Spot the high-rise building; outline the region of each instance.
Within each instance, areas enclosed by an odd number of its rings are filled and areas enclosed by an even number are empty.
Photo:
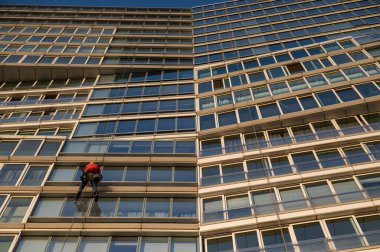
[[[100,7],[0,6],[0,252],[271,252],[380,251],[380,3],[376,0],[241,0],[205,5],[189,9],[167,8],[122,8]],[[78,202],[74,201],[83,167],[92,160],[102,166],[103,180],[99,185],[100,199],[96,203],[89,185]]]

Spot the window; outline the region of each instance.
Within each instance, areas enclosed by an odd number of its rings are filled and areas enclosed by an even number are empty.
[[[308,207],[306,201],[302,192],[300,188],[296,187],[297,188],[291,188],[287,189],[279,190],[280,196],[281,196],[282,204],[285,210],[304,209]]]
[[[337,65],[342,64],[348,63],[352,62],[352,60],[348,55],[344,53],[345,54],[339,54],[331,56],[331,57],[333,60]]]
[[[356,217],[358,223],[366,238],[369,245],[376,245],[379,243],[378,238],[378,234],[380,227],[380,216],[378,215],[374,215],[372,216]]]
[[[246,193],[245,195],[231,196],[226,198],[228,217],[230,219],[253,215],[252,214],[248,196]]]
[[[293,247],[291,243],[291,239],[287,228],[282,228],[284,229],[279,229],[266,231],[262,231],[262,237],[264,244],[264,248],[269,251],[273,249],[273,248],[277,251],[293,251]]]
[[[222,153],[221,143],[219,139],[214,139],[216,140],[209,140],[200,142],[202,143],[202,155],[204,156],[220,154]]]
[[[32,165],[34,166],[30,166],[21,184],[21,186],[28,186],[41,185],[45,177],[48,170],[48,167],[46,166],[38,166]]]
[[[350,80],[351,80],[364,77],[366,76],[362,70],[358,67],[356,67],[358,66],[354,67],[343,69],[343,71]]]
[[[322,76],[324,75],[319,74],[317,75],[306,77],[307,82],[308,82],[311,87],[316,87],[324,85],[326,85],[328,84],[327,80]]]
[[[299,243],[298,245],[302,252],[303,251],[328,251],[329,249],[327,245],[327,243],[325,243],[325,237],[320,224],[319,222],[313,222],[311,223],[310,223],[295,225],[293,227],[297,240]],[[306,241],[310,240],[310,242]]]
[[[380,68],[375,64],[370,64],[372,65],[368,65],[362,66],[366,73],[371,76],[373,75],[377,75],[380,74]]]
[[[363,84],[359,84],[355,85],[355,86],[362,96],[366,98],[369,97],[375,96],[380,94],[380,90],[372,83],[365,83]]]
[[[0,236],[0,250],[6,252],[8,251],[14,239],[14,236]]]
[[[275,194],[273,191],[266,190],[264,191],[251,192],[252,201],[254,206],[254,211],[256,215],[265,214],[271,213],[279,211],[279,210]]]
[[[200,116],[200,130],[204,130],[212,128],[215,128],[215,121],[214,114],[210,114],[208,115]]]
[[[175,198],[173,200],[173,204],[172,217],[189,218],[193,218],[197,217],[197,213],[196,203],[195,199],[189,199],[183,198],[179,199]]]
[[[269,79],[279,78],[284,76],[286,75],[282,67],[276,67],[274,68],[268,69],[266,70],[268,75]]]
[[[287,65],[286,64],[286,68],[287,68],[289,73],[291,74],[295,74],[300,73],[305,71],[305,70],[301,64],[299,63],[295,63]]]
[[[291,99],[281,100],[279,102],[280,106],[283,113],[284,114],[291,113],[295,112],[300,111],[302,110],[300,105],[299,104],[298,100],[295,98],[289,98]]]
[[[308,86],[304,79],[297,79],[289,81],[288,80],[288,84],[290,88],[293,92],[298,90],[302,90],[308,88]]]
[[[334,188],[339,198],[342,202],[352,201],[364,199],[363,193],[361,192],[356,183],[354,180],[344,180],[340,181],[336,181],[332,182]]]
[[[41,144],[42,141],[40,140],[22,140],[14,154],[16,156],[32,156],[34,155]]]
[[[224,215],[223,208],[222,197],[213,197],[215,198],[211,198],[203,199],[203,221],[206,222],[215,221],[224,219]]]
[[[330,81],[330,83],[334,84],[335,83],[345,81],[347,80],[345,76],[339,71],[335,71],[337,72],[333,72],[325,73],[326,78]]]
[[[218,114],[219,127],[225,126],[233,124],[236,124],[237,122],[235,111],[231,111],[226,113]]]
[[[278,108],[276,103],[272,103],[272,104],[263,105],[259,106],[262,118],[264,118],[274,116],[280,115],[280,112]]]
[[[41,148],[38,154],[38,156],[55,156],[62,143],[60,142],[44,142],[44,143]]]
[[[356,146],[358,147],[343,148],[343,150],[346,156],[349,163],[354,164],[359,163],[371,161],[370,160],[368,155],[361,146]]]
[[[313,206],[318,206],[336,203],[335,199],[327,183],[325,182],[319,182],[321,183],[310,184],[306,184],[305,187],[307,193],[309,197],[310,201]]]
[[[207,251],[210,252],[216,252],[229,251],[233,251],[232,237],[221,237],[223,238],[209,239],[207,241]]]
[[[317,152],[317,155],[323,168],[335,167],[336,166],[341,166],[345,165],[345,163],[340,154],[338,151],[339,150],[331,150],[329,151],[325,151]]]
[[[352,219],[353,218],[343,218],[341,219],[330,220],[326,221],[327,226],[330,233],[335,246],[337,250],[342,250],[360,247],[364,246],[364,242],[362,237],[358,236],[358,232],[356,227]],[[338,237],[343,236],[348,237],[344,239]]]
[[[371,197],[379,197],[380,193],[379,191],[380,185],[380,178],[379,174],[370,174],[372,175],[361,176],[359,177],[360,183],[361,183],[363,187]]]
[[[2,213],[0,217],[0,222],[3,223],[15,222],[20,223],[24,218],[27,211],[32,200],[32,198],[30,197],[11,197],[11,198]]]
[[[333,91],[330,90],[328,91],[317,93],[315,94],[318,100],[322,105],[323,106],[327,106],[340,103],[339,99],[337,97]]]
[[[144,200],[143,198],[121,198],[120,201],[117,213],[118,218],[119,217],[130,217],[134,218],[143,216],[142,215],[142,212]]]
[[[17,182],[19,179],[20,178],[25,166],[25,164],[4,164],[0,171],[0,185],[11,185],[15,186]]]

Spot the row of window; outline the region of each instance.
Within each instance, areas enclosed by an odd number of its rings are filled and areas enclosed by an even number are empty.
[[[87,252],[91,251],[106,252],[118,252],[122,251],[135,252],[198,252],[198,243],[197,238],[187,237],[124,237],[116,236],[112,237],[104,236],[88,236],[71,236],[67,238],[62,236],[22,236],[18,242],[15,252],[29,252],[31,247],[38,251],[60,252],[62,251],[69,252]],[[2,236],[0,242],[0,247],[4,248],[3,252],[8,252],[14,238],[13,236]]]
[[[162,141],[158,140],[152,141],[148,140],[144,141],[118,141],[115,140],[111,141],[67,141],[62,152],[63,153],[79,154],[84,153],[90,153],[101,154],[105,153],[112,154],[194,154],[196,153],[194,141],[184,141],[178,140],[174,141],[164,140]]]
[[[238,123],[256,120],[275,116],[318,108],[351,101],[374,96],[380,95],[380,90],[378,86],[371,82],[359,84],[337,90],[329,90],[300,97],[295,97],[278,101],[271,103],[247,107],[227,112],[216,114],[217,120],[215,120],[215,115],[213,114],[204,115],[200,116],[200,130],[203,130],[230,125]]]
[[[106,37],[82,37],[60,36],[55,36],[35,35],[31,36],[25,35],[4,35],[0,37],[0,42],[11,42],[24,43],[26,42],[31,43],[36,43],[40,42],[47,43],[72,43],[79,44],[86,43],[95,44],[93,43],[109,44],[111,39],[112,38]]]
[[[239,46],[239,44],[235,45],[239,41],[231,41],[223,42],[225,49],[223,53],[216,53],[208,55],[200,56],[195,56],[195,64],[198,65],[206,63],[218,61],[229,60],[251,56],[264,54],[285,49],[289,49],[321,42],[346,37],[357,37],[366,36],[369,34],[378,33],[380,29],[379,27],[368,28],[364,28],[360,29],[360,27],[367,27],[365,26],[358,26],[356,30],[352,30],[344,32],[341,32],[343,29],[339,27],[332,29],[333,34],[327,35],[317,35],[313,36],[309,35],[307,38],[301,39],[297,39],[289,40],[294,37],[297,35],[295,32],[288,32],[280,33],[282,36],[281,40],[288,40],[287,42],[275,43],[266,42],[263,37],[254,38],[253,41],[249,41],[249,45],[256,45],[260,43],[266,43],[263,45],[258,45],[258,46],[229,51],[227,49],[231,48],[235,48]],[[373,38],[372,40],[365,42],[371,42],[376,41],[377,38]],[[267,39],[275,38],[271,35],[266,35],[271,37]],[[321,29],[315,28],[318,31],[315,31],[319,33]]]
[[[295,251],[308,252],[312,251],[316,252],[348,250],[357,248],[380,245],[378,238],[380,231],[380,215],[374,214],[375,215],[357,216],[347,216],[340,218],[334,218],[294,224],[282,228],[253,230],[241,232],[236,232],[231,235],[215,238],[210,238],[205,241],[207,247],[206,252],[239,251]]]
[[[122,135],[162,133],[191,131],[195,133],[195,115],[190,117],[178,117],[164,118],[142,119],[128,120],[108,121],[104,121],[83,123],[83,122],[79,124],[75,133],[75,136],[79,137],[83,136],[106,135]]]
[[[0,165],[0,185],[15,186],[41,186],[45,184],[45,182],[64,182],[79,181],[84,167],[74,164],[69,166],[55,165],[52,169],[50,165],[37,165],[21,163],[8,163]],[[156,183],[165,182],[166,184],[169,182],[179,182],[181,183],[188,182],[197,183],[195,167],[185,166],[169,167],[171,166],[159,167],[131,166],[116,166],[113,163],[113,166],[103,165],[102,168],[103,182],[147,182]]]
[[[70,88],[82,86],[90,86],[94,85],[96,78],[87,77],[89,78],[81,79],[66,79],[46,80],[32,81],[12,82],[8,81],[0,84],[0,91],[20,90],[39,89],[45,89],[49,88],[51,89],[58,88],[62,89],[63,88]]]
[[[0,135],[18,135],[43,136],[64,136],[69,137],[71,134],[72,128],[66,126],[62,126],[63,127],[38,128],[27,128],[16,130],[18,129],[4,129],[0,130]]]
[[[47,11],[54,11],[58,12],[60,11],[69,12],[76,11],[79,13],[92,13],[95,11],[101,13],[105,12],[106,13],[112,12],[116,12],[124,14],[133,13],[146,14],[148,10],[150,13],[154,13],[157,15],[167,15],[171,14],[176,15],[179,13],[187,13],[184,15],[188,16],[191,10],[187,8],[176,8],[172,9],[168,8],[136,8],[114,7],[91,7],[87,6],[83,7],[75,6],[76,7],[64,6],[42,6],[24,5],[26,6],[18,5],[7,5],[5,8],[9,11],[13,11],[18,10],[23,11],[28,10],[45,13]]]
[[[301,78],[288,80],[263,86],[256,88],[244,89],[221,95],[204,97],[199,99],[199,110],[223,106],[230,104],[253,100],[258,100],[264,98],[281,94],[288,93],[311,88],[324,85],[340,83],[348,80],[352,80],[364,77],[366,77],[360,67],[355,68],[350,68],[345,70],[338,70]],[[228,79],[224,79],[223,82],[216,80],[198,84],[198,93],[208,92],[229,87],[231,81]],[[368,70],[366,72],[372,75],[380,74],[379,67],[372,68],[373,65],[368,65],[363,68]],[[252,74],[251,76],[257,78],[259,75]],[[233,77],[230,79],[236,82]]]
[[[111,44],[185,44],[192,45],[193,43],[192,39],[188,39],[164,38],[153,38],[137,37],[119,38],[115,37],[114,39],[113,37]]]
[[[185,69],[183,70],[169,70],[159,71],[135,72],[126,72],[118,74],[112,75],[101,75],[97,84],[98,85],[116,83],[142,82],[157,81],[181,80],[186,79],[193,79],[193,69]]]
[[[10,63],[17,64],[15,63],[36,64],[84,64],[99,65],[103,58],[99,57],[77,56],[73,57],[69,56],[54,57],[54,56],[31,55],[10,55],[8,56],[0,56],[0,63]]]
[[[164,58],[154,57],[150,58],[146,57],[105,57],[102,63],[105,64],[164,64],[168,65],[172,64],[187,65],[193,65],[193,59],[191,58]]]
[[[4,114],[0,114],[0,123],[5,123],[26,122],[39,121],[62,120],[67,120],[74,119],[78,118],[81,112],[81,110],[77,109],[69,109],[65,110],[60,110],[38,111],[29,111],[13,112]]]
[[[346,49],[357,46],[356,42],[349,40],[344,39],[344,40],[331,41],[317,45],[313,45],[305,47],[301,49],[293,50],[286,52],[276,53],[249,59],[244,61],[240,61],[228,64],[227,66],[221,65],[210,68],[202,68],[197,71],[197,75],[198,79],[206,78],[211,76],[215,76],[223,74],[230,73],[237,71],[246,70],[253,68],[262,67],[268,65],[290,61],[296,59],[327,53],[339,50]],[[368,58],[364,50],[358,57],[354,53],[351,57],[355,60],[359,60],[363,59]],[[358,58],[361,54],[363,56]]]
[[[368,1],[362,1],[363,5],[360,9],[343,11],[345,8],[344,4],[315,9],[268,16],[226,24],[222,24],[198,28],[194,28],[194,34],[199,34],[213,32],[219,32],[215,34],[221,34],[225,31],[232,28],[246,27],[255,26],[253,28],[234,30],[230,32],[230,36],[234,37],[255,34],[262,32],[267,32],[275,30],[296,28],[295,27],[335,21],[342,19],[346,19],[354,17],[361,17],[367,15],[373,14],[379,11],[378,6],[368,7],[372,4]],[[241,15],[249,14],[248,12]],[[288,20],[290,19],[298,19],[296,20]],[[343,12],[336,12],[341,11]]]
[[[350,117],[307,123],[309,124],[293,126],[288,128],[282,128],[265,131],[260,131],[252,133],[229,135],[224,136],[219,139],[205,140],[201,141],[201,151],[200,156],[205,156],[225,153],[240,152],[244,150],[249,150],[261,148],[268,148],[283,145],[287,145],[309,141],[313,141],[328,138],[336,138],[345,135],[357,134],[379,130],[380,128],[380,115],[377,113],[354,117]]]
[[[220,3],[210,4],[192,8],[192,12],[203,12],[201,13],[193,14],[193,19],[200,19],[203,17],[208,17],[221,15],[228,16],[224,14],[236,12],[243,12],[251,9],[255,10],[259,9],[259,12],[254,14],[257,15],[270,14],[274,12],[279,11],[295,10],[299,8],[307,8],[327,4],[332,4],[337,2],[332,0],[310,1],[302,3],[296,3],[295,4],[296,0],[282,0],[257,3],[257,0],[243,0],[238,2],[232,1],[228,1]],[[270,8],[271,6],[275,6],[277,5],[282,5],[278,7]],[[224,20],[215,20],[215,22],[220,22]],[[214,10],[218,8],[220,10]],[[207,12],[206,10],[212,10]],[[208,18],[209,19],[213,20],[214,19]]]
[[[114,29],[93,28],[89,28],[79,27],[81,28],[73,27],[68,27],[64,28],[60,27],[36,27],[38,26],[30,27],[21,27],[15,26],[17,27],[9,26],[2,26],[4,27],[0,27],[0,33],[51,33],[58,34],[56,33],[69,34],[112,34],[114,33]],[[26,14],[22,12],[23,16]]]
[[[106,52],[107,47],[95,46],[76,46],[54,45],[40,45],[26,44],[22,45],[4,44],[0,44],[0,51],[7,52],[17,52],[24,53],[22,52],[49,53],[55,54],[60,53],[69,53],[67,54],[83,53],[88,54],[93,53],[97,53],[101,54]]]
[[[245,217],[255,215],[272,214],[276,212],[299,210],[329,205],[369,199],[373,197],[379,197],[380,193],[377,191],[380,187],[380,174],[371,174],[347,179],[337,180],[325,180],[309,183],[303,183],[294,187],[278,188],[274,188],[257,191],[251,191],[236,195],[225,195],[202,199],[203,205],[203,221],[208,222]]]
[[[194,49],[190,48],[177,48],[171,47],[165,48],[161,48],[151,47],[153,48],[147,47],[128,47],[124,46],[126,47],[109,47],[107,51],[107,53],[123,54],[146,53],[159,54],[192,54]]]
[[[169,182],[197,182],[196,168],[188,166],[178,166],[174,167],[168,166],[163,167],[155,166],[150,167],[144,166],[129,166],[125,167],[125,164],[120,164],[119,166],[103,164],[101,168],[102,170],[103,182],[151,182],[155,183],[163,181],[165,186]],[[85,167],[74,165],[58,165],[60,164],[54,166],[46,182],[63,182],[80,181],[80,177],[82,174],[82,169]]]
[[[139,218],[197,218],[197,207],[196,198],[137,198],[124,197],[120,198],[103,198],[99,199],[99,202],[93,202],[93,198],[81,198],[78,206],[69,198],[40,198],[37,203],[32,215],[34,217],[71,217],[75,215],[78,217],[82,217],[86,216],[91,217],[116,217]]]
[[[83,116],[113,115],[130,114],[155,113],[172,112],[194,111],[194,99],[177,99],[175,100],[166,100],[152,101],[130,102],[123,103],[89,104],[87,105],[84,112]],[[1,103],[1,97],[0,100]]]
[[[332,65],[328,58],[322,58],[321,60],[317,59],[312,60],[301,63],[294,63],[282,66],[266,69],[263,71],[258,71],[247,73],[249,81],[247,79],[247,75],[245,74],[238,75],[223,79],[216,79],[212,81],[203,82],[198,84],[198,93],[202,93],[220,89],[233,87],[268,80],[289,76],[305,72],[305,69],[302,64],[310,71],[332,66]],[[294,80],[290,80],[291,84],[296,86],[292,89],[296,90],[320,86],[322,85],[333,84],[339,82],[361,78],[380,74],[380,67],[376,64],[369,64],[367,65],[360,65],[337,70],[323,74],[312,75],[299,79],[294,85]],[[272,95],[276,94],[277,89],[285,89],[289,89],[284,81],[280,83],[275,83],[269,86],[272,90]],[[263,91],[268,94],[268,88],[266,86],[259,88],[255,88],[253,92]],[[340,60],[343,61],[345,54],[340,54],[336,57],[341,57]],[[305,80],[306,80],[309,85],[306,84]],[[265,97],[265,93],[264,95],[260,97]]]
[[[364,144],[339,148],[320,150],[317,151],[313,150],[302,152],[289,154],[285,156],[271,157],[272,158],[265,157],[261,159],[251,160],[241,163],[222,165],[216,165],[208,167],[202,167],[201,172],[202,176],[201,180],[203,186],[226,183],[263,178],[274,176],[312,171],[316,171],[322,169],[326,169],[380,160],[380,142],[370,142]]]
[[[139,27],[143,26],[152,27],[158,27],[163,28],[172,27],[178,29],[182,27],[191,27],[191,23],[189,19],[184,22],[176,21],[136,21],[134,18],[133,21],[129,21],[117,19],[112,20],[108,19],[98,19],[94,20],[90,18],[86,20],[80,19],[67,19],[53,18],[49,19],[42,16],[38,17],[31,17],[27,18],[28,24],[32,25],[34,24],[39,26],[42,25],[52,25],[75,26],[112,26],[112,27],[119,26],[124,26]],[[22,14],[22,19],[15,17],[6,17],[3,12],[0,18],[2,24],[16,25],[15,24],[25,25],[25,13]]]
[[[57,94],[51,94],[41,95],[42,94],[35,95],[17,96],[7,97],[5,96],[1,97],[0,95],[0,106],[16,106],[34,104],[45,104],[56,103],[73,102],[77,102],[86,101],[88,96],[88,93],[61,93]]]
[[[161,85],[143,86],[116,88],[94,89],[90,99],[99,99],[118,98],[141,97],[147,97],[152,96],[156,97],[160,96],[169,95],[194,94],[194,84],[190,83],[183,83],[179,84]]]
[[[179,35],[183,36],[188,35],[192,36],[192,31],[190,30],[181,30],[175,29],[177,30],[169,29],[149,29],[145,30],[140,28],[134,29],[127,29],[119,28],[116,32],[117,35],[122,34],[134,35],[138,34],[149,35],[155,34],[156,35],[173,35],[173,34],[178,36]]]
[[[12,141],[2,140],[0,143],[0,156],[55,156],[60,148],[63,142],[56,142],[44,140],[30,140]]]
[[[268,25],[237,30],[230,32],[226,32],[207,35],[196,37],[194,39],[194,44],[205,43],[209,43],[216,40],[232,40],[240,46],[244,46],[252,44],[253,41],[258,42],[267,42],[291,38],[291,37],[295,37],[311,35],[323,32],[327,32],[350,28],[354,28],[359,25],[370,25],[379,23],[377,16],[361,18],[363,17],[361,15],[377,14],[380,10],[376,7],[363,10],[359,10],[348,12],[343,15],[337,13],[331,14],[328,19],[324,16],[278,23],[272,25]],[[347,18],[343,19],[344,16],[355,17],[355,19],[347,20]],[[309,27],[310,23],[315,26]],[[286,31],[286,29],[293,29],[290,31]],[[267,34],[261,36],[262,32]],[[362,12],[367,12],[363,14]]]

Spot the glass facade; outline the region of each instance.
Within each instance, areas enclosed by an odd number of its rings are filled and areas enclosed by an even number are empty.
[[[379,3],[375,0],[336,1],[332,0],[234,0],[194,7],[190,9],[166,8],[71,7],[0,5],[0,209],[0,252],[48,251],[53,252],[126,252],[291,252],[378,250],[380,230],[379,194],[380,182],[380,32]],[[86,186],[79,202],[74,201],[84,166],[91,161],[99,163],[103,178],[99,186],[99,200],[92,199],[92,187]]]

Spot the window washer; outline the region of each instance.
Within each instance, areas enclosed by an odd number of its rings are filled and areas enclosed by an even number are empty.
[[[75,203],[79,199],[82,191],[88,183],[89,181],[93,189],[93,194],[96,202],[98,201],[99,195],[97,184],[102,180],[101,169],[100,171],[100,166],[93,162],[90,162],[90,163],[86,165],[84,169],[82,171],[81,180],[81,184],[78,191],[74,201]]]

